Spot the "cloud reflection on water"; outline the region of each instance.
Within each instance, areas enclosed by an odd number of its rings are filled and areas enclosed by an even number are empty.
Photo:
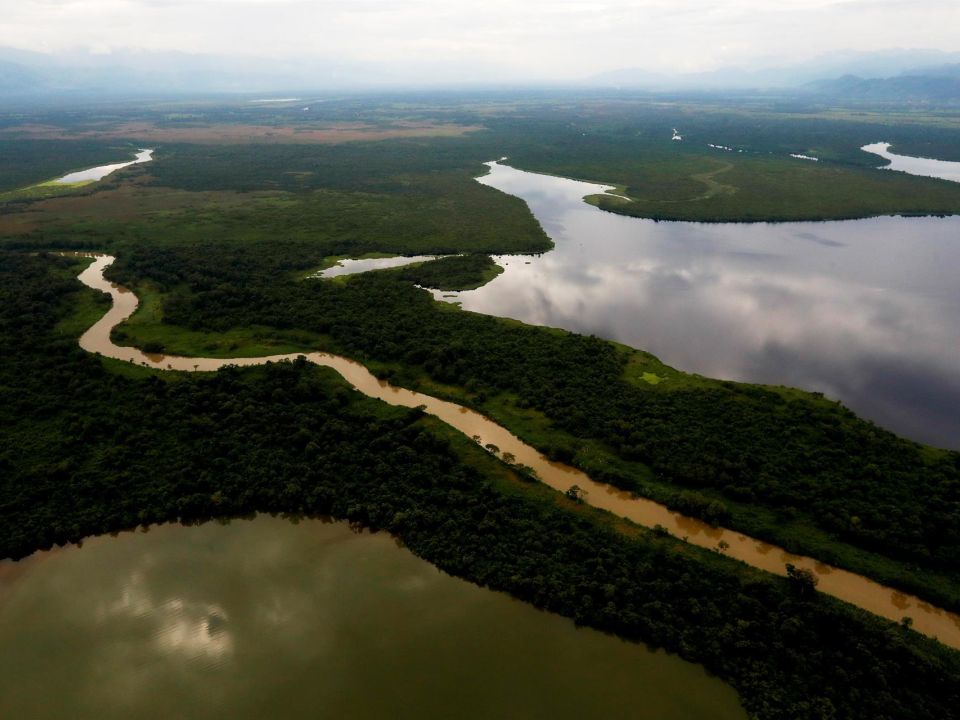
[[[556,249],[526,263],[510,257],[499,258],[507,270],[487,286],[451,297],[467,309],[606,337],[648,350],[681,369],[736,380],[792,385],[823,392],[890,429],[937,445],[960,447],[960,361],[960,288],[953,271],[960,260],[960,218],[880,218],[846,222],[719,225],[649,221],[606,213],[584,203],[582,196],[603,191],[603,186],[533,174],[497,164],[481,182],[523,198],[557,244]]]

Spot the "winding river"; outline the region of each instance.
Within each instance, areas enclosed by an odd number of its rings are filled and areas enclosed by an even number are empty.
[[[92,353],[161,370],[212,371],[228,366],[249,366],[294,359],[302,355],[311,362],[337,371],[355,388],[366,395],[397,406],[418,407],[484,445],[494,444],[500,453],[511,453],[517,462],[532,468],[542,481],[558,491],[566,491],[574,484],[585,490],[587,503],[648,527],[660,526],[696,545],[715,550],[760,569],[782,575],[788,562],[813,571],[819,578],[819,590],[894,621],[910,615],[915,629],[960,650],[960,617],[932,606],[919,599],[878,584],[864,577],[803,557],[792,555],[782,549],[733,531],[714,527],[671,511],[665,507],[594,481],[579,470],[551,461],[491,420],[467,408],[423,394],[392,386],[376,378],[362,365],[348,359],[320,352],[287,354],[255,358],[196,358],[147,354],[136,348],[116,346],[110,338],[112,329],[131,316],[139,304],[135,294],[106,280],[103,273],[115,258],[97,255],[78,278],[87,286],[109,294],[114,302],[106,314],[83,334],[79,341],[82,348]]]

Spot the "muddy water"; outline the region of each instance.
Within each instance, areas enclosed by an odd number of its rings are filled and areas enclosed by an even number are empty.
[[[584,490],[589,504],[648,527],[660,526],[693,544],[718,551],[755,567],[784,576],[786,562],[813,571],[819,578],[819,590],[894,621],[910,615],[916,630],[960,650],[960,616],[932,606],[917,598],[883,586],[861,576],[823,564],[810,558],[792,555],[782,549],[733,531],[715,527],[671,511],[661,505],[594,481],[581,471],[549,460],[505,429],[482,415],[453,403],[393,386],[376,378],[362,365],[348,359],[324,353],[297,353],[254,358],[194,358],[145,354],[137,348],[116,346],[110,339],[110,330],[135,312],[138,302],[136,295],[107,281],[102,274],[115,258],[101,255],[78,277],[85,285],[110,294],[114,301],[111,309],[80,338],[80,346],[87,351],[153,368],[189,371],[212,371],[229,365],[249,366],[294,359],[301,355],[316,364],[334,369],[360,392],[396,406],[424,407],[427,412],[484,445],[495,445],[498,452],[512,454],[516,462],[532,468],[543,482],[556,490],[565,491],[575,484]]]
[[[92,541],[0,566],[0,641],[0,718],[7,720],[169,720],[179,718],[510,718],[631,718],[643,720],[743,720],[746,716],[733,689],[691,662],[574,625],[571,621],[442,573],[383,534],[355,533],[344,523],[259,516],[252,520],[187,527],[170,524]],[[16,568],[16,579],[4,568]]]

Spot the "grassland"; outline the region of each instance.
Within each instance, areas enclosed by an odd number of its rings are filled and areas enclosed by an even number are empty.
[[[292,125],[266,125],[243,123],[196,123],[183,126],[164,125],[148,121],[121,122],[79,131],[53,126],[14,126],[1,131],[8,135],[34,140],[74,140],[82,138],[92,138],[103,141],[120,141],[136,138],[138,142],[160,143],[238,144],[259,143],[274,143],[278,144],[305,143],[332,144],[361,141],[374,141],[403,138],[457,137],[482,128],[475,126],[398,120],[388,124],[373,124],[360,122],[316,123]]]

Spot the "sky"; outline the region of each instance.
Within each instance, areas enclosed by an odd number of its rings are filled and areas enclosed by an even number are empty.
[[[130,49],[255,56],[286,59],[307,57],[428,72],[471,73],[503,79],[565,80],[619,68],[638,67],[661,72],[701,72],[734,65],[790,63],[839,49],[927,48],[960,51],[960,0],[591,0],[0,0],[0,46],[47,52],[71,50],[107,54]]]

